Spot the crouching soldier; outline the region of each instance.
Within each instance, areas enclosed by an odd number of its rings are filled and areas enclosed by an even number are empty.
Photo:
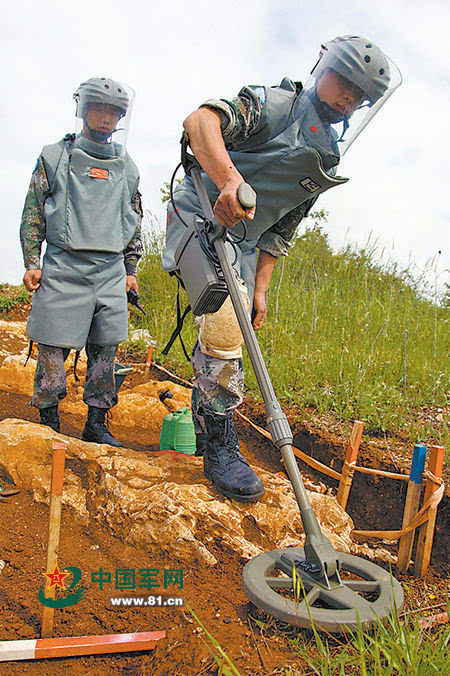
[[[141,229],[142,212],[138,168],[125,150],[134,93],[129,87],[111,79],[94,77],[81,84],[74,94],[76,105],[76,133],[66,135],[60,142],[43,147],[33,173],[22,216],[20,236],[26,271],[23,280],[27,290],[34,291],[32,309],[27,325],[27,332],[31,341],[37,342],[39,350],[31,404],[40,410],[40,423],[59,431],[58,403],[66,396],[66,377],[64,363],[71,349],[87,349],[87,366],[83,400],[88,406],[88,418],[82,434],[82,440],[121,446],[120,442],[109,433],[105,415],[117,402],[114,374],[114,362],[119,343],[127,339],[127,293],[130,288],[138,292],[136,274],[138,261],[142,254]],[[47,244],[42,267],[40,263],[41,249],[44,239]]]

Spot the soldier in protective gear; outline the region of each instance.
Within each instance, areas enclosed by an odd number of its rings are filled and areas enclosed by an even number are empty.
[[[229,229],[229,239],[234,240],[236,273],[244,280],[253,310],[253,327],[260,329],[266,317],[266,293],[277,258],[287,254],[299,222],[307,214],[321,192],[348,181],[336,175],[336,167],[347,149],[401,82],[400,72],[375,44],[361,37],[345,35],[323,45],[318,61],[305,85],[285,78],[278,87],[244,86],[234,100],[210,99],[184,121],[192,151],[204,171],[203,178],[218,221]],[[242,338],[237,337],[236,327],[222,308],[223,320],[213,315],[204,315],[196,321],[201,329],[192,356],[195,379],[192,404],[199,452],[204,451],[204,472],[223,494],[239,500],[255,500],[264,493],[262,483],[241,455],[233,423],[234,411],[242,401],[243,375],[240,348]],[[186,177],[175,191],[168,212],[165,250],[162,259],[163,270],[176,271],[175,253],[186,227],[202,211],[191,179]],[[242,182],[250,183],[257,195],[257,208],[243,209],[237,197],[237,189]],[[243,238],[241,225],[234,230],[234,226],[244,219],[246,228]]]
[[[33,173],[22,216],[20,235],[26,271],[23,280],[27,289],[34,292],[32,309],[27,326],[28,338],[38,343],[39,352],[31,404],[40,409],[40,422],[59,431],[58,404],[66,394],[65,360],[70,350],[86,348],[88,360],[83,400],[88,406],[88,417],[83,433],[83,440],[122,446],[109,432],[105,420],[108,412],[117,402],[114,374],[114,361],[119,343],[127,339],[127,290],[132,289],[138,292],[136,274],[138,261],[142,254],[141,230],[142,210],[138,169],[126,151],[126,142],[134,93],[129,87],[111,79],[94,77],[81,84],[75,93],[77,130],[57,143],[43,147]],[[44,239],[47,243],[41,270],[40,259]]]

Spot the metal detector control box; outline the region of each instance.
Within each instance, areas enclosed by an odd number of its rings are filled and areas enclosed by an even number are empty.
[[[190,305],[194,315],[217,312],[220,308],[228,295],[228,289],[220,267],[210,260],[201,247],[196,229],[193,223],[186,231],[180,241],[175,253],[175,259],[178,271],[188,296]],[[202,228],[202,218],[194,217],[198,223],[198,228]]]

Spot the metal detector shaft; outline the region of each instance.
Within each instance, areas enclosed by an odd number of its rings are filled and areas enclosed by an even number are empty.
[[[330,542],[323,534],[308,498],[292,448],[292,433],[286,416],[277,400],[263,357],[232,267],[228,258],[224,240],[227,230],[217,223],[205,186],[198,168],[193,166],[190,173],[206,218],[216,227],[212,239],[228,289],[265,405],[269,429],[273,440],[280,450],[298,503],[306,536],[305,551],[307,560],[318,564],[323,575],[334,575],[337,567],[336,554]]]

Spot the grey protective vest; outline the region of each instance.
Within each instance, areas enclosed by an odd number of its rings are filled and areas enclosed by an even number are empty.
[[[335,186],[347,182],[348,178],[336,177],[325,171],[323,167],[336,164],[336,142],[330,127],[328,137],[320,137],[320,130],[315,144],[303,131],[315,127],[312,109],[306,98],[304,109],[296,107],[296,117],[292,120],[292,110],[297,98],[294,83],[284,79],[280,88],[268,88],[265,113],[268,124],[257,134],[251,137],[239,149],[229,152],[231,159],[244,178],[257,193],[257,207],[254,221],[246,221],[247,231],[246,239],[237,245],[245,257],[248,251],[253,256],[259,237],[295,207]],[[176,209],[188,223],[192,220],[192,214],[200,213],[200,207],[191,179],[185,176],[182,184],[176,189],[174,196]],[[173,256],[184,229],[178,218],[169,218],[167,227],[166,248],[162,259],[163,269],[170,271],[176,268]],[[214,203],[220,192],[208,176],[202,173],[210,199]],[[248,285],[250,276],[241,273]],[[235,237],[241,237],[241,228]]]
[[[135,232],[139,216],[131,209],[131,197],[136,191],[139,179],[137,170],[131,158],[104,157],[96,158],[89,154],[76,142],[65,139],[58,143],[44,147],[42,157],[51,189],[44,206],[47,246],[43,261],[41,282],[33,297],[33,306],[27,325],[28,336],[36,342],[54,346],[80,349],[89,341],[98,345],[116,345],[127,339],[127,317],[126,274],[123,252]]]
[[[138,221],[138,216],[131,206],[131,198],[137,189],[139,176],[136,166],[127,153],[124,157],[94,157],[86,152],[77,138],[75,141],[63,140],[43,148],[42,157],[50,187],[50,194],[45,201],[44,214],[46,225],[46,238],[49,243],[68,251],[86,251],[118,254],[124,250],[134,235]]]

